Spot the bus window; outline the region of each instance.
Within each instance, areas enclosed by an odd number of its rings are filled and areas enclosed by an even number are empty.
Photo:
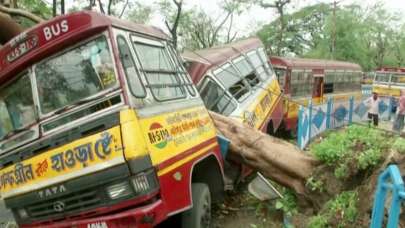
[[[235,66],[239,71],[243,77],[247,80],[249,84],[253,87],[260,83],[260,79],[257,76],[252,67],[242,55],[241,57],[233,61],[233,62]]]
[[[333,72],[325,72],[325,77],[323,93],[324,91],[324,95],[325,94],[333,93],[334,91],[335,75],[335,73]]]
[[[267,70],[269,75],[272,75],[272,70],[270,64],[269,64],[267,55],[265,53],[264,48],[259,48],[258,51],[260,57],[264,65]]]
[[[377,73],[375,77],[375,81],[381,83],[388,83],[390,78],[390,74],[384,73]]]
[[[147,85],[151,90],[152,94],[156,100],[160,101],[164,101],[182,98],[185,98],[186,96],[184,85],[179,77],[178,73],[174,67],[171,61],[169,56],[170,54],[165,46],[159,42],[154,43],[152,44],[135,41],[134,44],[135,50],[141,64],[141,70],[145,75],[148,85]]]
[[[40,63],[35,69],[41,112],[45,114],[76,102],[87,97],[94,95],[117,85],[117,81],[113,65],[111,53],[105,37],[101,36],[72,50],[70,50],[60,55]]]
[[[266,70],[264,67],[264,65],[260,57],[256,51],[255,50],[250,52],[247,55],[249,59],[257,73],[260,77],[262,81],[268,80],[267,79],[270,75]]]
[[[12,131],[21,128],[28,126],[35,122],[36,118],[35,113],[34,103],[32,95],[31,82],[27,74],[25,74],[13,83],[5,87],[0,90],[0,139],[5,136]]]
[[[399,84],[405,84],[405,75],[403,74],[393,74],[391,80],[392,83]]]
[[[180,57],[180,54],[177,53],[172,46],[169,46],[168,49],[171,55],[174,60],[177,70],[177,71],[180,75],[180,77],[184,82],[191,96],[196,96],[197,94],[194,87],[192,82],[191,81],[191,80],[187,74],[185,69],[187,68],[186,66],[186,62],[183,62]]]
[[[232,65],[228,64],[226,64],[218,70],[215,74],[219,80],[220,80],[223,85],[237,100],[241,100],[245,97],[244,95],[248,93],[250,90],[247,84],[246,85],[243,79]]]
[[[204,83],[200,92],[201,98],[203,99],[204,103],[208,109],[221,114],[228,115],[232,113],[236,108],[236,105],[232,98],[228,96],[225,92],[218,84],[207,78]]]
[[[129,85],[130,90],[133,95],[138,98],[146,96],[146,92],[140,79],[140,77],[135,67],[135,64],[127,42],[123,36],[119,36],[117,39],[118,46],[119,52],[119,56],[125,72]]]
[[[312,84],[313,86],[312,77],[312,73],[307,72],[303,71],[293,71],[291,77],[291,95],[295,97],[306,96],[311,96],[312,94]]]
[[[274,68],[275,72],[276,75],[280,86],[280,88],[284,88],[285,86],[286,70],[281,68]]]

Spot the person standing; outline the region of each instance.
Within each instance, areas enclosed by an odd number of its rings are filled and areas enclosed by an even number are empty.
[[[396,118],[393,125],[393,131],[397,132],[400,134],[402,131],[404,127],[405,108],[405,90],[401,90],[401,95],[399,99]]]
[[[366,100],[365,101],[366,106],[369,108],[368,114],[369,126],[371,125],[371,122],[373,122],[373,124],[376,128],[378,126],[379,118],[379,104],[380,100],[377,93],[375,92],[373,92],[373,96],[369,98]]]

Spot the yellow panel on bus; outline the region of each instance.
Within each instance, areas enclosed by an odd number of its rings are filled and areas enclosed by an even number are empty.
[[[0,194],[5,198],[14,195],[38,189],[42,187],[47,186],[91,172],[104,169],[111,166],[119,164],[124,162],[122,150],[122,145],[120,127],[118,126],[91,136],[80,139],[68,144],[49,151],[21,162],[5,168],[0,171]]]
[[[244,115],[243,118],[244,122],[253,127],[259,129],[269,116],[274,109],[276,104],[280,98],[279,96],[280,90],[277,80],[272,80],[272,81],[265,90],[261,93],[257,97],[256,101],[251,105],[250,105],[248,109],[244,111]]]
[[[175,112],[163,114],[144,119],[140,119],[140,124],[143,131],[145,133],[146,143],[151,156],[152,162],[154,165],[158,165],[177,155],[190,151],[190,156],[197,156],[197,150],[195,147],[216,137],[216,132],[208,112],[203,105],[198,107],[182,110]],[[206,149],[215,147],[217,144],[216,140],[210,144],[202,147]],[[158,173],[161,175],[171,170],[162,170]]]

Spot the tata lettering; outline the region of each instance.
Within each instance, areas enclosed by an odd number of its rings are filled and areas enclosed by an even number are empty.
[[[108,228],[108,224],[107,226],[106,222],[97,222],[99,223],[95,223],[89,224],[88,223],[87,228]]]
[[[38,194],[40,198],[45,198],[53,196],[53,195],[66,192],[66,189],[64,185],[59,185],[61,186],[56,186],[42,190],[38,191]]]
[[[60,22],[46,27],[45,26],[43,30],[46,41],[48,41],[52,39],[54,37],[56,37],[64,33],[68,32],[68,28],[69,29],[67,20],[63,20]]]

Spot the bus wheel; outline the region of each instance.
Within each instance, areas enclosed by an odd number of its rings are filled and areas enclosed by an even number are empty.
[[[211,197],[209,188],[207,184],[203,183],[192,183],[192,198],[193,206],[190,210],[186,211],[182,214],[182,228],[209,228],[211,221]]]

